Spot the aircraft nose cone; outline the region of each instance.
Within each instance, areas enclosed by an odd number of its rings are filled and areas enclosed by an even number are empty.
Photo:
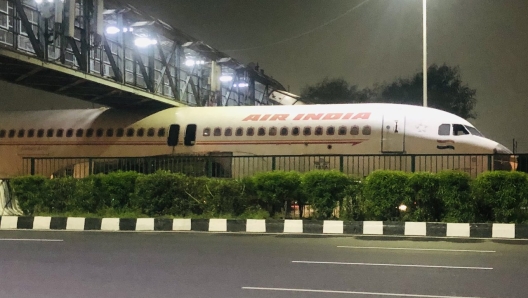
[[[513,154],[513,152],[506,147],[501,144],[497,144],[497,145],[494,149],[494,154]]]

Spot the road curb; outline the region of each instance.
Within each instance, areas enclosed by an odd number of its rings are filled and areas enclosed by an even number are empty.
[[[526,239],[528,239],[528,224],[477,223],[446,223],[414,222],[367,221],[311,220],[291,220],[249,219],[245,220],[229,219],[188,219],[178,218],[174,219],[154,218],[89,218],[79,217],[1,216],[0,221],[0,230],[57,230],[80,231],[192,231],[219,232],[262,233],[282,233],[287,234],[370,235],[411,236],[424,236],[470,238]]]

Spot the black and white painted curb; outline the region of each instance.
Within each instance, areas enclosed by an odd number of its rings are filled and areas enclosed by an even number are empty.
[[[0,230],[57,230],[80,231],[196,231],[219,232],[245,232],[249,233],[334,234],[361,235],[429,236],[440,237],[523,239],[528,239],[528,225],[518,224],[481,223],[446,223],[412,222],[358,221],[350,221],[328,220],[323,221],[311,220],[275,220],[253,219],[242,220],[220,219],[174,219],[152,218],[95,218],[73,217],[33,217],[1,216],[0,221]]]

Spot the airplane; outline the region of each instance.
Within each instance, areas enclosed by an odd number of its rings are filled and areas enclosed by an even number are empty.
[[[24,157],[75,158],[103,157],[107,158],[186,155],[226,153],[230,156],[256,156],[355,155],[370,155],[395,157],[412,154],[419,155],[450,155],[454,158],[435,161],[436,169],[454,169],[481,172],[488,168],[488,161],[471,156],[453,157],[462,154],[485,154],[508,155],[508,160],[497,158],[494,162],[494,169],[512,170],[509,160],[512,153],[508,148],[484,136],[471,123],[456,115],[436,109],[410,105],[374,103],[359,104],[247,106],[213,107],[177,107],[154,112],[146,110],[119,110],[107,108],[75,110],[56,110],[0,112],[0,179],[7,179],[24,174],[23,161]],[[369,172],[383,165],[355,158],[340,167],[369,168]],[[38,172],[48,177],[67,166],[71,166],[71,161],[63,161]],[[425,160],[418,164],[416,170],[436,171]],[[325,168],[337,168],[334,163]]]

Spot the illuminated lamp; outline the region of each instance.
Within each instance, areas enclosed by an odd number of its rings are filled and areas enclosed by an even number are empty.
[[[222,82],[229,82],[233,80],[233,77],[228,75],[224,75],[220,76],[219,80]]]
[[[106,33],[112,35],[112,34],[116,34],[120,32],[121,30],[118,28],[114,26],[110,26],[106,28]]]
[[[139,37],[135,39],[134,44],[138,47],[142,48],[147,47],[151,45],[156,45],[157,43],[157,41],[153,39],[150,39],[146,37]]]

